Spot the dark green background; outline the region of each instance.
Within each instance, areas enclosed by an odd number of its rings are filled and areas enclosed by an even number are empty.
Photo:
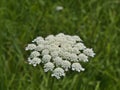
[[[0,0],[0,90],[119,90],[120,88],[120,0]],[[40,35],[44,37],[50,34],[57,34],[61,32],[67,34],[72,35],[76,35],[80,36],[83,40],[86,46],[93,48],[96,54],[95,58],[91,59],[89,63],[85,63],[81,64],[87,69],[85,71],[80,73],[72,72],[67,73],[66,77],[59,80],[55,79],[56,78],[51,78],[50,73],[44,73],[44,72],[41,66],[33,67],[27,63],[27,59],[28,53],[24,50],[25,46],[29,43],[36,37]],[[59,5],[65,8],[59,12],[55,10],[56,6],[60,6]]]

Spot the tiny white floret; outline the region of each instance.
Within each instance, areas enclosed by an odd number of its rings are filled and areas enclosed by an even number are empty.
[[[43,44],[44,42],[44,38],[40,36],[38,37],[31,42],[36,42],[38,44]]]
[[[78,48],[79,50],[83,50],[87,47],[82,43],[77,43],[74,47]]]
[[[74,71],[78,71],[78,72],[86,70],[79,64],[81,63],[73,63],[72,66],[72,70]]]
[[[61,66],[62,67],[66,70],[64,71],[69,71],[67,70],[71,67],[71,63],[69,61],[65,60],[63,60]]]
[[[53,71],[54,67],[55,67],[53,63],[51,62],[47,62],[49,63],[44,64],[44,70],[45,72],[52,71]]]
[[[31,51],[30,57],[32,58],[40,56],[40,53],[37,51],[33,51],[32,53]]]
[[[82,41],[82,40],[79,36],[75,35],[73,36],[71,37],[73,37],[75,41]]]
[[[38,51],[42,51],[44,49],[44,45],[40,44],[41,45],[36,46],[35,50]]]
[[[48,49],[44,49],[43,51],[42,49],[42,55],[48,55],[49,54],[49,50]]]
[[[51,56],[49,55],[44,55],[42,58],[42,63],[45,63],[50,62],[51,58]]]
[[[35,44],[28,44],[26,48],[24,49],[27,50],[33,50],[37,47],[36,46]]]
[[[75,62],[79,61],[78,60],[78,56],[75,54],[74,53],[70,54],[69,58],[70,56],[70,61]]]
[[[86,54],[81,53],[81,55],[80,53],[78,57],[79,61],[88,62],[88,56],[84,55]]]
[[[54,73],[50,76],[55,77],[58,79],[59,79],[63,76],[65,76],[65,73],[63,69],[59,67],[58,67],[52,72]]]
[[[86,49],[82,52],[88,56],[94,57],[95,53],[93,52],[92,48],[90,49],[88,48]]]
[[[53,58],[58,57],[58,51],[55,51],[51,52],[51,55]]]
[[[41,59],[37,57],[36,57],[32,59],[28,58],[29,65],[30,64],[34,65],[32,66],[36,66],[36,65],[41,63]]]
[[[53,60],[56,66],[60,66],[62,62],[62,58],[58,57],[54,58]]]

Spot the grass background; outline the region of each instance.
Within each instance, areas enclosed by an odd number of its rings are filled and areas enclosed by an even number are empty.
[[[120,0],[0,0],[0,90],[120,90]],[[55,79],[56,78],[51,78],[50,73],[44,73],[42,67],[38,66],[34,68],[34,67],[30,66],[26,61],[28,53],[24,49],[27,44],[31,42],[32,39],[40,35],[44,37],[50,34],[57,34],[61,32],[71,35],[77,35],[81,37],[87,47],[92,47],[96,54],[95,58],[88,63],[83,64],[87,71],[81,73],[69,72],[66,77],[59,80]],[[58,12],[54,9],[60,5],[64,7],[63,11]]]

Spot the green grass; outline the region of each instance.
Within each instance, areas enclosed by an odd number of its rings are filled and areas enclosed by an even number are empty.
[[[120,1],[118,0],[0,0],[0,90],[120,90]],[[71,72],[67,73],[66,77],[60,80],[54,79],[56,78],[51,78],[50,73],[44,73],[42,67],[38,66],[34,68],[33,66],[27,64],[27,59],[28,53],[24,50],[25,46],[29,43],[36,37],[40,35],[44,37],[50,34],[57,34],[61,32],[71,35],[78,35],[82,38],[84,42],[87,47],[92,47],[96,54],[95,58],[90,60],[90,62],[83,65],[86,69],[84,72],[79,73]],[[57,12],[54,8],[59,5],[64,7],[63,11]]]

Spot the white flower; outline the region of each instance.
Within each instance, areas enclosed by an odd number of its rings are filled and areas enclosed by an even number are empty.
[[[32,58],[40,56],[40,53],[37,51],[33,51],[32,53],[31,51],[30,57]]]
[[[63,58],[64,59],[70,60],[68,59],[70,59],[70,55],[71,55],[69,52],[61,51],[59,52],[59,56]]]
[[[40,44],[44,43],[44,41],[43,37],[40,36],[38,37],[31,42],[37,42],[35,43]]]
[[[80,37],[76,35],[72,36],[75,41],[82,41]]]
[[[73,47],[71,53],[79,54],[80,52],[78,48]]]
[[[86,49],[82,52],[88,56],[94,57],[95,54],[92,49],[86,48],[88,49]]]
[[[40,44],[41,45],[36,46],[35,50],[38,51],[42,51],[44,49],[44,45]]]
[[[48,35],[45,39],[45,40],[50,41],[56,41],[53,39],[55,39],[54,35]]]
[[[76,44],[76,40],[73,38],[71,37],[73,36],[66,35],[67,44],[68,43],[72,45]]]
[[[66,35],[64,33],[60,33],[55,36],[57,37],[64,37]]]
[[[51,48],[49,44],[45,44],[44,47],[44,49],[48,49],[48,51],[50,47]]]
[[[52,71],[54,73],[50,76],[53,76],[59,79],[63,76],[65,76],[66,71],[69,71],[71,69],[78,72],[86,70],[81,66],[80,62],[87,62],[89,61],[89,57],[94,57],[95,54],[92,49],[86,48],[86,47],[79,36],[75,35],[74,36],[66,35],[62,33],[60,33],[56,35],[48,35],[48,36],[44,38],[40,36],[36,38],[32,41],[35,44],[28,44],[28,46],[24,49],[27,50],[32,50],[30,56],[28,58],[28,62],[34,66],[39,65],[37,64],[42,64],[43,67],[44,65],[44,72]],[[64,8],[62,7],[57,7],[57,10],[61,10]]]
[[[49,50],[48,49],[44,49],[42,52],[42,55],[48,55],[49,54]]]
[[[59,47],[53,44],[51,44],[48,49],[49,49],[49,51],[53,52],[54,51],[58,51],[59,49]]]
[[[63,10],[63,7],[62,6],[58,6],[57,5],[56,10],[59,11]]]
[[[61,47],[64,48],[72,47],[70,44],[66,43],[61,43]]]
[[[28,44],[28,46],[24,49],[27,50],[33,50],[37,47],[36,46],[35,44]]]
[[[56,66],[60,66],[62,62],[62,58],[58,57],[54,58],[53,60],[56,65]]]
[[[64,71],[69,71],[67,70],[71,67],[71,63],[69,61],[65,60],[63,60],[61,66],[62,67],[66,70]]]
[[[58,80],[59,78],[60,80],[61,76],[65,76],[65,73],[63,69],[59,67],[58,67],[52,72],[54,73],[50,76],[53,76],[57,78]]]
[[[77,55],[73,53],[74,54],[70,54],[70,55],[69,58],[70,56],[70,61],[77,62],[78,60],[78,56]]]
[[[55,51],[51,52],[51,55],[53,58],[58,57],[58,51]]]
[[[82,43],[77,43],[74,47],[78,48],[80,50],[84,50],[86,48],[84,44]]]
[[[78,71],[78,72],[86,70],[83,68],[82,67],[80,64],[81,63],[73,63],[72,66],[72,70],[74,71]]]
[[[53,63],[51,62],[49,62],[44,65],[44,70],[45,72],[52,71],[53,71],[54,67],[55,67]]]
[[[79,61],[88,62],[88,56],[84,55],[86,54],[81,53],[81,55],[80,53],[78,57]]]
[[[36,38],[31,42],[36,42],[42,40],[44,40],[43,37],[40,36]]]
[[[51,58],[51,56],[49,55],[44,55],[42,58],[42,63],[45,63],[50,62]]]
[[[30,64],[32,64],[33,66],[37,66],[35,65],[40,64],[41,60],[40,58],[36,57],[32,59],[28,58],[29,65]]]
[[[73,47],[69,44],[63,43],[62,43],[61,45],[61,49],[62,48],[67,51],[70,50],[68,49]]]

